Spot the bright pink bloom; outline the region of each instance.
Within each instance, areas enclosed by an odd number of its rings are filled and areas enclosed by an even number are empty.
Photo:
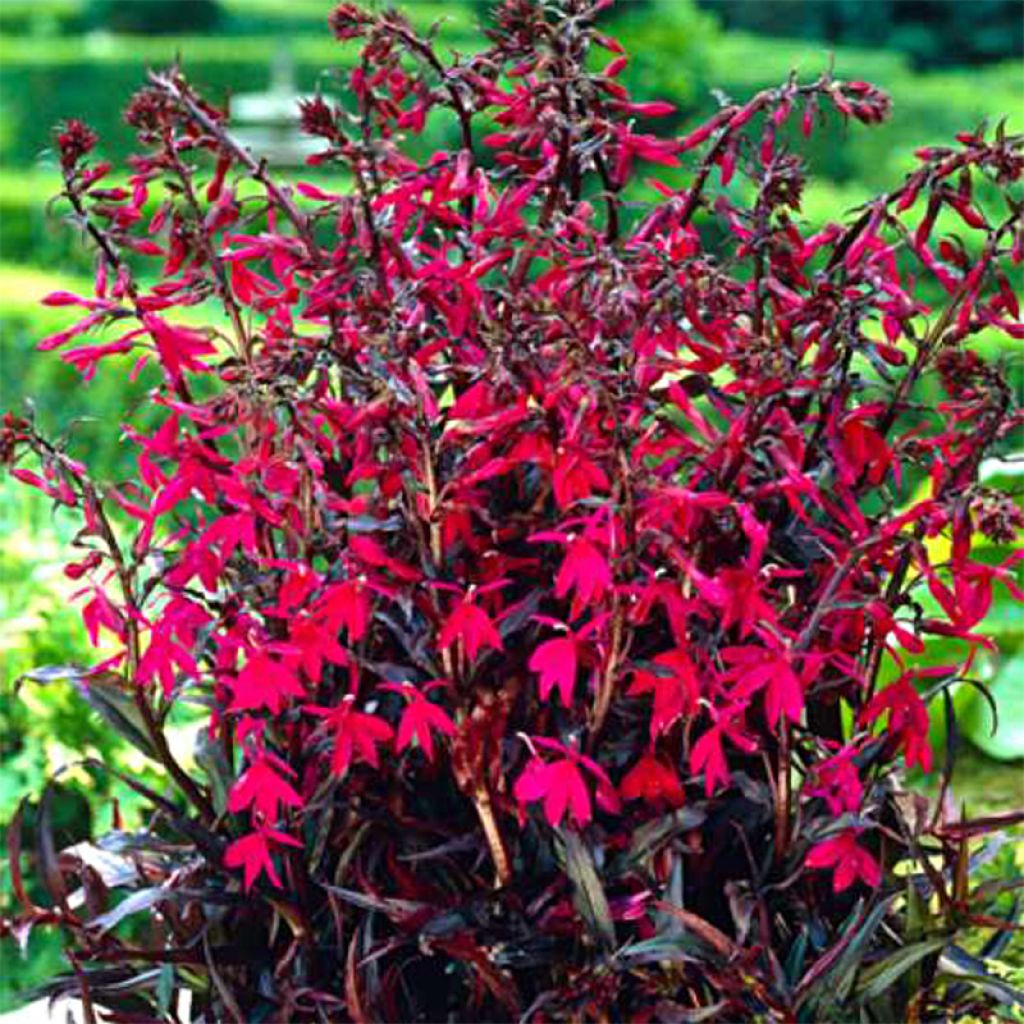
[[[173,381],[181,380],[184,371],[205,372],[209,369],[198,357],[215,354],[216,348],[206,335],[192,329],[170,324],[154,314],[145,314],[142,321],[155,341],[162,365]]]
[[[537,647],[530,658],[529,665],[530,670],[540,675],[539,685],[541,700],[548,700],[553,688],[557,687],[563,704],[567,707],[571,705],[577,672],[577,646],[575,637],[570,634],[549,640]]]
[[[397,751],[405,750],[416,739],[428,762],[434,762],[434,732],[450,737],[456,733],[456,726],[443,708],[429,700],[425,694],[409,683],[401,684],[382,684],[381,689],[389,689],[400,694],[408,701],[399,723],[396,739]],[[446,684],[442,683],[429,684],[424,688],[428,691]]]
[[[876,694],[861,713],[861,721],[868,726],[884,714],[888,714],[887,732],[898,739],[903,748],[906,766],[910,768],[917,764],[926,772],[931,770],[932,754],[929,738],[930,721],[926,705],[916,691],[909,676],[902,676]]]
[[[575,589],[574,607],[591,606],[601,599],[611,586],[611,570],[605,558],[590,540],[581,536],[570,538],[566,548],[566,553],[555,582],[555,596],[562,599]]]
[[[700,694],[700,684],[695,667],[686,652],[680,649],[663,653],[654,658],[651,671],[640,669],[634,670],[633,682],[627,692],[630,696],[653,693],[653,707],[650,722],[650,734],[652,740],[666,731],[686,714],[691,714],[695,711]]]
[[[766,649],[759,646],[725,648],[721,651],[723,660],[731,667],[727,677],[736,680],[736,685],[732,692],[735,697],[746,698],[760,691],[764,692],[766,718],[770,726],[775,727],[783,715],[792,722],[800,721],[804,705],[804,693],[803,684],[785,651]]]
[[[354,697],[348,694],[335,708],[328,708],[312,705],[305,707],[308,712],[324,717],[334,734],[334,743],[330,770],[336,775],[344,776],[354,761],[360,760],[377,769],[380,764],[378,745],[389,741],[394,733],[389,724],[377,716],[354,710]]]
[[[233,814],[249,808],[269,823],[276,821],[279,817],[282,807],[300,807],[303,803],[302,798],[286,779],[295,775],[294,771],[278,757],[270,754],[264,754],[257,757],[235,782],[229,793],[227,807]]]
[[[273,714],[278,714],[290,698],[301,698],[305,696],[305,690],[294,671],[284,663],[262,652],[252,654],[235,679],[229,682],[233,695],[230,711],[252,711],[265,709]]]
[[[224,855],[224,863],[228,868],[244,868],[244,886],[246,891],[250,890],[260,873],[265,871],[271,883],[276,887],[280,887],[281,882],[272,858],[273,844],[302,848],[302,844],[299,840],[287,834],[269,827],[264,826],[243,836],[229,844]]]
[[[856,765],[853,763],[858,751],[855,747],[846,747],[833,756],[814,765],[813,771],[804,787],[804,791],[808,797],[819,797],[824,799],[831,814],[836,815],[846,812],[856,812],[861,806],[864,790]]]
[[[458,602],[446,621],[438,637],[438,645],[442,650],[451,648],[457,641],[461,641],[470,661],[474,661],[480,651],[488,648],[502,650],[503,646],[501,638],[490,616],[469,597]]]
[[[577,825],[584,825],[591,820],[592,814],[589,790],[584,777],[584,771],[593,778],[596,784],[595,796],[600,807],[612,813],[619,811],[620,803],[617,792],[604,770],[592,759],[569,749],[555,741],[542,737],[533,737],[536,746],[554,753],[557,759],[546,762],[538,755],[534,756],[516,781],[513,792],[521,805],[543,799],[545,817],[554,828],[559,825],[567,811]]]
[[[333,632],[346,629],[350,643],[356,643],[366,635],[370,619],[370,601],[368,589],[364,579],[350,579],[342,583],[329,587],[316,606],[316,612]]]
[[[554,453],[552,479],[557,505],[562,509],[566,509],[579,500],[588,498],[597,490],[605,490],[610,485],[607,476],[599,466],[590,460],[580,450],[560,448]]]
[[[881,883],[881,868],[873,856],[856,841],[859,833],[857,829],[848,829],[814,846],[804,860],[807,867],[819,869],[833,868],[833,888],[836,893],[842,892],[858,880],[874,889]]]

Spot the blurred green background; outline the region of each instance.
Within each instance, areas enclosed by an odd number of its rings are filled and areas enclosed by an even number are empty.
[[[46,203],[59,187],[50,131],[63,117],[83,117],[100,132],[102,155],[118,163],[131,143],[119,112],[150,66],[162,66],[181,54],[187,74],[216,102],[273,88],[278,92],[342,89],[336,74],[347,58],[326,30],[327,0],[1,0],[0,5],[0,411],[31,401],[42,424],[54,434],[73,424],[73,448],[101,477],[116,478],[125,468],[116,425],[144,391],[145,380],[129,385],[123,375],[102,372],[87,386],[54,355],[33,353],[37,340],[69,322],[68,310],[40,308],[37,300],[52,289],[89,290],[90,258],[79,234],[47,213]],[[955,133],[1008,114],[1015,129],[1024,129],[1024,7],[1019,0],[626,0],[608,12],[606,29],[623,40],[634,58],[624,78],[639,98],[668,98],[680,108],[676,123],[660,122],[659,131],[677,130],[715,108],[718,93],[739,99],[784,79],[792,68],[811,78],[833,60],[839,76],[873,81],[892,93],[895,114],[889,124],[873,129],[831,122],[807,147],[812,179],[802,211],[812,225],[834,218],[896,181],[911,164],[916,146],[948,142]],[[65,685],[15,684],[32,667],[94,660],[69,599],[75,588],[62,573],[75,523],[53,514],[35,494],[4,480],[0,495],[0,829],[24,794],[38,793],[49,774],[85,755],[101,756],[161,784],[143,757],[124,743]],[[964,741],[953,789],[974,813],[1024,806],[1024,610],[1009,604],[1000,590],[990,623],[1002,650],[979,665],[999,700],[1001,728],[993,739],[987,709],[972,689],[963,688],[956,700]],[[73,768],[61,775],[60,838],[72,842],[110,820],[112,800],[118,799],[130,828],[133,803],[110,783]],[[24,959],[7,939],[0,946],[0,1011],[59,965],[59,951],[51,937],[35,936]],[[465,52],[480,44],[475,27],[490,4],[479,0],[402,4],[421,28],[443,18],[442,47]],[[1024,478],[1007,463],[990,465],[989,476],[1020,491]],[[458,144],[443,126],[430,124],[424,144],[443,148]],[[0,858],[0,907],[7,902],[8,877]]]

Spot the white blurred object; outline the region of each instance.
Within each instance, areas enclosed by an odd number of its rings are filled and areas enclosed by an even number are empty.
[[[979,468],[979,478],[984,481],[998,475],[1009,475],[1014,476],[1024,474],[1024,454],[1015,453],[1005,458],[992,457],[982,461]]]
[[[271,68],[271,79],[269,87],[265,92],[243,93],[232,97],[230,105],[232,134],[258,159],[264,158],[276,166],[302,166],[308,156],[323,148],[321,140],[304,136],[298,128],[299,101],[314,99],[311,95],[299,93],[296,85],[294,63],[286,46],[282,45],[277,49]]]
[[[85,1016],[79,999],[59,998],[52,1003],[47,999],[41,999],[4,1014],[0,1014],[0,1024],[85,1024]],[[177,1002],[178,1016],[181,1020],[191,1020],[191,991],[184,990]]]

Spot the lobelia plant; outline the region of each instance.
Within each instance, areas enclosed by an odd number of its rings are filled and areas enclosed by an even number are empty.
[[[828,111],[869,125],[885,118],[890,102],[875,86],[823,76],[731,102],[682,138],[649,130],[670,105],[634,101],[617,80],[628,58],[595,23],[608,0],[503,0],[480,53],[447,61],[401,14],[341,5],[329,16],[334,35],[362,46],[348,80],[351,110],[317,98],[301,105],[301,128],[324,143],[312,166],[344,169],[350,185],[286,184],[234,140],[226,113],[200,98],[177,67],[154,74],[126,109],[140,142],[125,186],[109,187],[88,127],[68,121],[57,136],[66,205],[96,251],[96,294],[47,297],[85,315],[43,343],[84,372],[149,364],[155,387],[124,433],[137,452],[134,479],[104,484],[22,415],[6,415],[1,451],[10,473],[81,517],[75,577],[90,638],[117,645],[99,666],[42,671],[66,678],[166,772],[165,792],[122,778],[153,805],[147,823],[57,852],[41,802],[35,868],[50,898],[32,899],[23,880],[20,815],[8,831],[17,935],[46,922],[65,929],[72,972],[50,990],[79,992],[89,1019],[146,1020],[912,1020],[1006,1006],[1021,997],[984,967],[1014,930],[997,902],[1014,881],[972,883],[970,842],[1021,817],[967,821],[904,790],[903,767],[930,769],[929,703],[952,713],[951,687],[968,682],[995,586],[1024,597],[1014,575],[1019,549],[995,564],[971,556],[976,534],[1013,546],[1024,517],[1010,496],[979,485],[981,459],[1005,449],[1022,419],[1003,368],[970,347],[979,334],[1024,338],[1014,284],[1024,257],[1023,137],[979,129],[917,154],[916,170],[849,220],[808,234],[798,217],[805,170],[792,148]],[[207,713],[191,769],[167,741],[167,723],[187,705]],[[410,156],[428,118],[449,118],[459,139],[453,151]],[[965,928],[993,929],[979,959],[959,945]],[[920,660],[939,640],[955,653],[938,665]]]

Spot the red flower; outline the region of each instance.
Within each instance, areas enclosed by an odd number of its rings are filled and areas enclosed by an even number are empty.
[[[841,469],[844,482],[853,485],[865,474],[870,484],[877,485],[882,481],[892,462],[892,453],[880,434],[863,420],[865,410],[869,415],[871,410],[860,409],[855,416],[847,417],[840,429],[841,442],[837,455],[837,463]]]
[[[834,868],[833,887],[836,893],[843,891],[859,879],[873,889],[881,883],[881,867],[870,853],[855,841],[860,830],[847,829],[836,836],[814,846],[808,854],[805,861],[807,867],[819,869]]]
[[[566,509],[577,501],[588,498],[598,489],[607,489],[609,485],[608,478],[601,468],[587,458],[581,451],[558,448],[554,454],[553,461],[552,480],[556,501],[560,509]]]
[[[357,37],[365,32],[367,26],[372,23],[372,17],[357,5],[352,3],[340,3],[328,14],[328,23],[337,40],[345,40]]]
[[[775,611],[762,595],[760,572],[746,566],[736,568],[727,568],[720,571],[715,577],[711,588],[704,590],[704,595],[711,603],[722,611],[723,627],[727,629],[738,624],[741,637],[748,635],[758,622],[775,622]]]
[[[70,119],[60,125],[56,139],[62,167],[69,169],[73,168],[83,156],[92,151],[98,140],[96,133],[83,122],[77,119]]]
[[[540,698],[547,701],[553,688],[557,687],[563,704],[567,707],[571,706],[577,671],[577,648],[575,636],[571,634],[549,640],[537,647],[533,653],[529,662],[530,670],[539,673]]]
[[[739,698],[746,698],[761,690],[765,691],[765,713],[769,725],[774,728],[784,714],[791,722],[798,722],[804,709],[804,696],[803,685],[800,678],[793,668],[786,652],[752,646],[724,648],[721,652],[724,661],[732,667],[727,677],[738,681],[732,695]]]
[[[653,753],[646,753],[623,778],[620,784],[619,791],[624,800],[633,800],[642,799],[653,805],[666,804],[671,807],[680,807],[685,801],[685,795],[677,773],[658,759]]]
[[[249,711],[265,709],[272,714],[278,714],[286,704],[288,698],[300,698],[305,696],[305,691],[296,674],[283,663],[261,652],[251,654],[246,664],[235,679],[229,683],[233,691],[233,699],[230,705],[231,711]]]
[[[348,694],[337,707],[331,708],[308,705],[305,710],[313,714],[323,716],[334,733],[334,744],[331,766],[333,774],[344,776],[355,759],[360,759],[376,769],[380,764],[377,746],[390,740],[394,734],[391,726],[377,716],[354,710],[354,695]]]
[[[693,745],[690,755],[690,770],[695,774],[704,773],[706,795],[710,797],[719,786],[728,783],[730,776],[722,744],[722,730],[714,725],[704,733]]]
[[[92,599],[83,607],[82,616],[84,622],[93,646],[99,646],[99,628],[105,628],[120,639],[124,639],[125,631],[124,616],[100,587],[91,587]]]
[[[215,354],[216,348],[206,335],[192,329],[170,324],[153,314],[145,314],[142,321],[153,338],[162,364],[173,381],[181,380],[183,371],[206,372],[209,368],[197,357]]]
[[[684,716],[695,711],[700,694],[700,686],[695,667],[683,649],[666,652],[655,657],[653,663],[656,671],[634,670],[634,681],[627,692],[630,696],[647,693],[653,693],[653,706],[650,724],[650,735],[652,740],[669,729],[673,724]]]
[[[310,616],[299,616],[291,621],[289,637],[291,644],[301,652],[301,665],[309,681],[315,682],[320,681],[325,661],[335,665],[343,666],[349,664],[349,653],[336,641],[335,632]]]
[[[566,549],[566,553],[555,581],[555,596],[563,599],[575,588],[573,619],[583,607],[591,606],[599,601],[612,585],[611,571],[605,558],[591,541],[583,537],[570,535]]]
[[[863,798],[863,788],[857,768],[853,761],[859,751],[854,747],[846,747],[832,757],[817,763],[805,786],[805,792],[808,797],[820,797],[824,799],[831,814],[838,815],[844,812],[854,812],[858,810]]]
[[[264,871],[273,885],[279,888],[281,883],[272,858],[272,843],[301,848],[303,843],[288,834],[264,826],[232,842],[225,851],[224,863],[227,868],[244,868],[244,886],[246,891],[250,890],[257,877]]]
[[[449,737],[455,734],[456,727],[444,709],[428,700],[424,692],[419,691],[409,682],[401,684],[382,684],[381,688],[400,693],[408,702],[400,720],[396,740],[397,750],[402,751],[412,744],[413,738],[417,741],[428,762],[432,762],[434,755],[433,731]],[[426,692],[448,684],[443,681],[435,681],[425,687]]]
[[[533,737],[535,746],[557,753],[558,759],[546,763],[538,754],[534,756],[517,780],[514,789],[515,798],[522,804],[543,800],[545,817],[553,827],[557,827],[566,813],[580,826],[591,821],[592,813],[589,791],[584,776],[584,770],[596,780],[596,796],[599,806],[613,813],[619,809],[618,795],[606,773],[590,758],[570,750],[555,741],[541,737]]]
[[[734,745],[749,754],[757,749],[757,742],[742,731],[742,720],[745,706],[742,702],[721,708],[711,707],[711,714],[714,724],[704,732],[690,749],[690,770],[695,774],[703,771],[705,779],[705,791],[709,798],[720,785],[727,784],[731,778],[723,747],[723,737],[728,737]]]
[[[906,766],[910,768],[917,764],[926,772],[931,771],[932,753],[928,738],[930,723],[927,707],[914,688],[909,676],[903,676],[876,694],[861,712],[861,721],[866,725],[870,725],[883,714],[888,714],[888,733],[902,744]]]
[[[567,810],[578,825],[583,825],[590,821],[592,815],[589,793],[581,771],[577,763],[570,758],[548,763],[535,757],[517,779],[514,789],[515,796],[522,804],[543,799],[545,816],[552,826],[559,825]]]
[[[271,754],[263,754],[255,759],[234,784],[230,791],[227,804],[228,810],[233,813],[249,808],[268,822],[277,821],[282,806],[299,807],[303,804],[302,799],[285,777],[295,777],[294,771],[279,758]]]
[[[449,649],[457,640],[462,642],[469,660],[474,662],[480,650],[490,648],[501,650],[503,646],[500,635],[489,615],[473,601],[472,597],[467,597],[457,604],[443,626],[438,639],[438,645],[442,650]]]
[[[370,620],[370,601],[365,579],[360,577],[329,587],[316,606],[317,613],[334,633],[343,628],[347,630],[350,642],[355,644],[365,636]]]

